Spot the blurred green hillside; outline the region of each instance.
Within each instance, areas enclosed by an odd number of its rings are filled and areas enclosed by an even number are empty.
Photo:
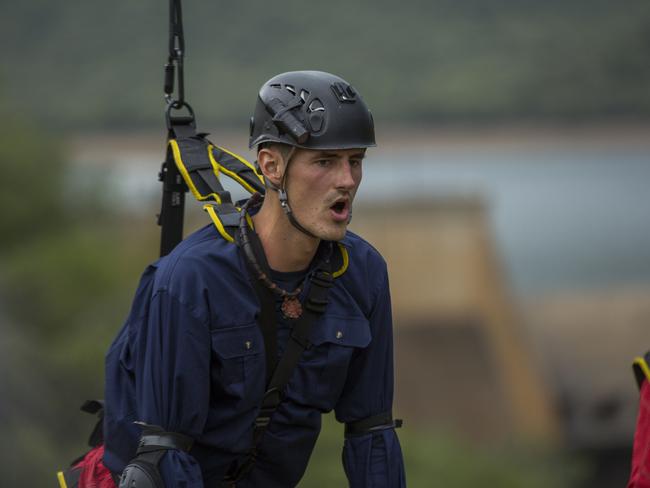
[[[650,118],[650,3],[645,0],[618,2],[603,0],[500,0],[413,0],[401,3],[378,0],[311,2],[198,2],[183,2],[187,45],[186,71],[188,100],[197,107],[202,126],[236,122],[244,127],[259,84],[278,72],[294,69],[323,69],[342,74],[361,90],[379,120],[397,123],[457,123],[525,120],[580,121],[606,118],[641,119]],[[58,129],[159,127],[161,122],[162,67],[166,58],[167,1],[154,0],[99,2],[55,2],[32,0],[21,2],[2,2],[0,20],[4,51],[0,71],[0,84],[9,108]]]
[[[130,228],[133,222],[121,221],[93,195],[71,190],[66,182],[69,172],[64,149],[57,140],[32,123],[17,120],[0,110],[0,167],[4,176],[0,180],[0,349],[0,425],[3,435],[0,439],[0,476],[3,486],[31,487],[55,486],[55,469],[81,454],[94,419],[77,410],[85,398],[101,398],[103,394],[103,356],[126,314],[137,279],[146,262],[155,258],[155,230],[152,226],[138,232],[138,245],[134,245]]]

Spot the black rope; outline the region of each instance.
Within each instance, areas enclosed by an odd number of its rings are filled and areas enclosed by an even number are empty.
[[[298,296],[302,290],[302,286],[297,287],[294,291],[290,292],[281,288],[270,279],[270,271],[265,272],[259,264],[252,247],[251,241],[249,237],[248,226],[246,217],[248,214],[248,208],[260,205],[262,201],[262,196],[257,192],[242,206],[239,223],[239,236],[241,243],[241,247],[248,262],[255,274],[257,279],[262,282],[264,286],[277,296],[283,299],[292,298]]]
[[[175,108],[180,108],[185,105],[184,92],[184,80],[183,61],[185,50],[182,16],[181,0],[169,0],[169,51],[167,64],[165,65],[164,92],[167,103]],[[174,86],[176,80],[177,82],[177,98],[174,100]]]

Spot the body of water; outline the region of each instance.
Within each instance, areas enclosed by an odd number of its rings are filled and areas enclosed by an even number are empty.
[[[369,201],[388,198],[439,196],[463,194],[483,196],[488,206],[490,222],[499,252],[515,289],[521,293],[638,283],[650,283],[650,150],[642,147],[597,148],[581,147],[522,149],[491,147],[487,148],[412,151],[380,154],[365,167],[364,182],[359,197]]]

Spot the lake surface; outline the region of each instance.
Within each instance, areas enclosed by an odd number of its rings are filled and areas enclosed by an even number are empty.
[[[406,146],[401,149],[372,150],[364,163],[364,179],[357,198],[364,203],[405,198],[478,195],[486,202],[493,236],[511,284],[518,294],[528,294],[570,288],[584,288],[641,283],[650,285],[650,145],[644,143],[612,144],[599,140],[592,143],[570,144],[517,144],[505,143],[441,144]],[[82,185],[100,177],[107,196],[128,211],[150,211],[159,202],[160,184],[155,180],[163,152],[116,152],[104,151],[104,164],[86,164],[93,161],[78,161],[72,185]],[[238,195],[236,186],[225,185]]]
[[[460,194],[479,194],[486,200],[494,238],[514,288],[522,293],[548,291],[560,288],[579,288],[650,282],[650,151],[643,147],[589,149],[585,148],[501,149],[492,147],[483,150],[458,148],[447,151],[412,151],[381,154],[368,163],[359,197],[367,200],[413,196]]]

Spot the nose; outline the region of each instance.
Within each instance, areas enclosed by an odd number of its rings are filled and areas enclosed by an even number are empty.
[[[358,171],[353,168],[348,159],[344,159],[340,165],[337,177],[337,189],[348,191],[351,191],[355,189],[358,183],[355,177],[355,172]]]

